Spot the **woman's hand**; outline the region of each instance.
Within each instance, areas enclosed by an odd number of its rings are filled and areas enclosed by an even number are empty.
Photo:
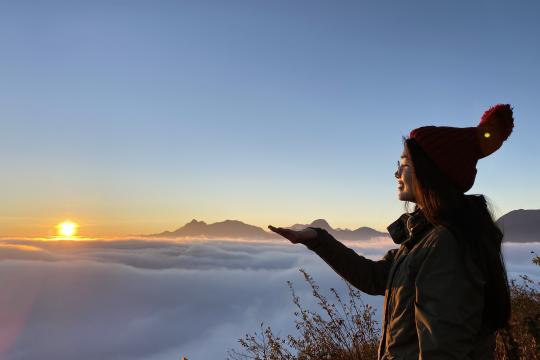
[[[274,227],[270,225],[267,227],[272,231],[282,236],[290,241],[294,244],[298,243],[302,243],[307,240],[313,239],[317,237],[317,233],[314,229],[308,228],[303,229],[298,231],[284,228],[280,227]]]

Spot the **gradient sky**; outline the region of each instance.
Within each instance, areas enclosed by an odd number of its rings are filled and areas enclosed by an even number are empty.
[[[266,228],[268,224],[284,226],[326,218],[333,227],[369,226],[382,230],[403,212],[393,175],[402,147],[402,136],[423,125],[474,126],[488,107],[497,103],[512,103],[516,121],[513,134],[500,150],[479,162],[476,183],[469,193],[484,193],[493,201],[497,217],[516,208],[540,208],[539,177],[540,127],[536,113],[540,98],[540,4],[536,1],[409,1],[405,2],[317,1],[22,1],[0,2],[0,156],[1,172],[0,236],[45,236],[54,231],[54,225],[68,217],[81,225],[81,235],[108,236],[174,230],[194,218],[210,223],[232,218]]]

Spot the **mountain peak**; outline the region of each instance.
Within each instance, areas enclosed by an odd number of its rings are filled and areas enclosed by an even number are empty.
[[[228,220],[224,220],[223,223],[228,223],[241,224],[245,224],[241,221],[237,220],[233,220],[227,219]]]
[[[314,220],[310,225],[310,226],[315,227],[322,228],[327,230],[331,230],[332,229],[331,227],[325,219],[316,219],[318,220]]]
[[[203,221],[198,221],[195,219],[192,220],[192,221],[186,224],[186,226],[194,226],[201,225],[205,225],[207,224]]]

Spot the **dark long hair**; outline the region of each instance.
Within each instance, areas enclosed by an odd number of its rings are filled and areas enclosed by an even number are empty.
[[[415,210],[420,206],[424,215],[431,224],[444,226],[454,233],[456,237],[471,254],[475,263],[479,264],[486,280],[484,302],[483,324],[484,330],[493,331],[507,326],[509,321],[511,312],[510,299],[510,293],[506,269],[501,251],[503,233],[495,223],[486,198],[482,195],[466,195],[459,191],[438,168],[413,138],[408,138],[403,140],[407,147],[413,166],[415,175],[413,181],[417,204]]]

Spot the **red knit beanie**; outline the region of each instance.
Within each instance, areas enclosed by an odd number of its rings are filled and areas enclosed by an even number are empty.
[[[487,110],[483,115],[478,126],[462,128],[433,126],[426,126],[414,129],[410,133],[409,138],[414,138],[424,151],[435,163],[439,169],[458,189],[464,193],[472,187],[476,176],[476,164],[478,160],[489,155],[501,147],[502,143],[508,138],[512,131],[514,124],[512,108],[509,104],[498,104]]]

